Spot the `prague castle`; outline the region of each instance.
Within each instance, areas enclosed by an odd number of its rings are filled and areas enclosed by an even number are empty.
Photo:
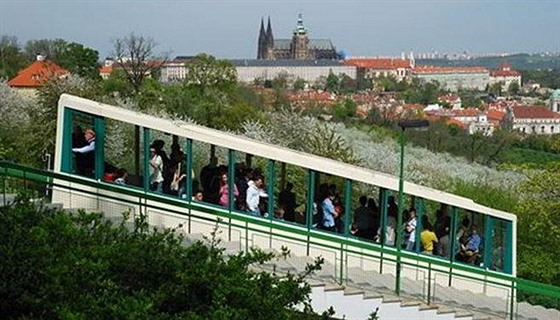
[[[302,14],[299,14],[296,28],[294,28],[292,39],[274,39],[270,19],[268,17],[268,24],[265,31],[263,18],[261,23],[258,41],[257,59],[264,60],[338,60],[339,57],[330,39],[309,39],[308,32],[303,23]]]

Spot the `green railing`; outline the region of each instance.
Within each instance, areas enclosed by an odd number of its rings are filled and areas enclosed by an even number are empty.
[[[534,303],[542,303],[549,307],[560,308],[560,287],[535,282],[514,277],[510,275],[478,268],[459,263],[454,263],[433,257],[403,251],[399,252],[391,247],[386,247],[373,243],[360,241],[346,236],[311,230],[304,226],[287,223],[280,223],[270,220],[237,213],[186,200],[150,193],[140,189],[107,183],[70,175],[44,171],[0,161],[0,174],[2,178],[2,195],[5,199],[7,193],[13,193],[20,189],[35,190],[37,196],[45,197],[52,188],[69,192],[78,191],[83,194],[133,206],[140,206],[145,209],[157,209],[185,216],[190,225],[191,219],[204,220],[226,227],[230,230],[234,229],[263,234],[271,239],[280,239],[304,246],[309,254],[311,247],[331,252],[335,255],[336,264],[332,276],[340,283],[345,283],[348,279],[348,257],[357,256],[366,261],[376,261],[381,267],[378,273],[382,273],[383,265],[386,271],[400,259],[403,268],[412,268],[422,271],[423,276],[422,283],[426,286],[422,299],[429,304],[439,299],[435,282],[436,274],[448,277],[449,285],[458,280],[472,281],[482,285],[498,288],[508,291],[507,305],[499,315],[512,319],[518,319],[518,296]],[[92,191],[87,191],[82,187],[93,187],[97,190],[113,192],[115,196]],[[183,209],[171,209],[160,205],[169,205]],[[249,248],[249,239],[245,236],[245,247]],[[120,195],[130,196],[128,200]],[[68,186],[69,182],[78,186]],[[215,218],[209,219],[208,214]]]

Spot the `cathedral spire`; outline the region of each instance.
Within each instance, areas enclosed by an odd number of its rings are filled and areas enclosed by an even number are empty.
[[[271,44],[273,44],[273,34],[271,24],[271,20],[269,15],[268,18],[268,22],[266,32],[267,43],[268,41]]]
[[[257,59],[263,59],[263,53],[265,49],[266,45],[267,37],[264,26],[264,18],[261,17],[261,22],[258,40]]]

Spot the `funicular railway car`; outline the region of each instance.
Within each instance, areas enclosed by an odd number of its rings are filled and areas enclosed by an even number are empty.
[[[502,298],[509,302],[515,291],[507,279],[516,276],[516,216],[483,206],[469,199],[405,181],[403,208],[396,208],[399,186],[398,177],[352,165],[188,123],[161,118],[64,94],[59,101],[55,162],[55,171],[71,177],[73,181],[58,181],[66,187],[53,190],[53,202],[63,203],[66,207],[98,210],[115,217],[128,210],[132,216],[144,214],[151,225],[178,228],[189,234],[209,234],[217,224],[223,240],[238,243],[240,251],[253,246],[277,249],[286,245],[294,255],[321,256],[333,266],[332,275],[341,283],[352,277],[353,267],[394,278],[397,294],[407,290],[404,279],[411,280],[423,288],[422,296],[429,300],[437,295],[436,286],[453,287]],[[403,226],[396,225],[397,215],[416,211],[415,228],[411,233],[406,227],[413,221],[403,216]],[[422,232],[428,228],[437,234],[438,243],[422,245]],[[256,189],[256,207],[249,208],[247,193],[253,196]],[[325,212],[333,209],[336,213],[331,220]],[[81,136],[87,130],[91,130],[87,141]],[[368,200],[365,206],[360,203],[364,196]],[[401,230],[404,236],[396,237]]]

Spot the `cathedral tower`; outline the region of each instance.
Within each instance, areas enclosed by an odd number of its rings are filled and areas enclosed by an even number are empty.
[[[292,41],[291,46],[291,59],[302,60],[313,58],[309,54],[309,41],[307,29],[304,26],[301,12],[298,16],[298,20],[296,28],[293,33]]]

